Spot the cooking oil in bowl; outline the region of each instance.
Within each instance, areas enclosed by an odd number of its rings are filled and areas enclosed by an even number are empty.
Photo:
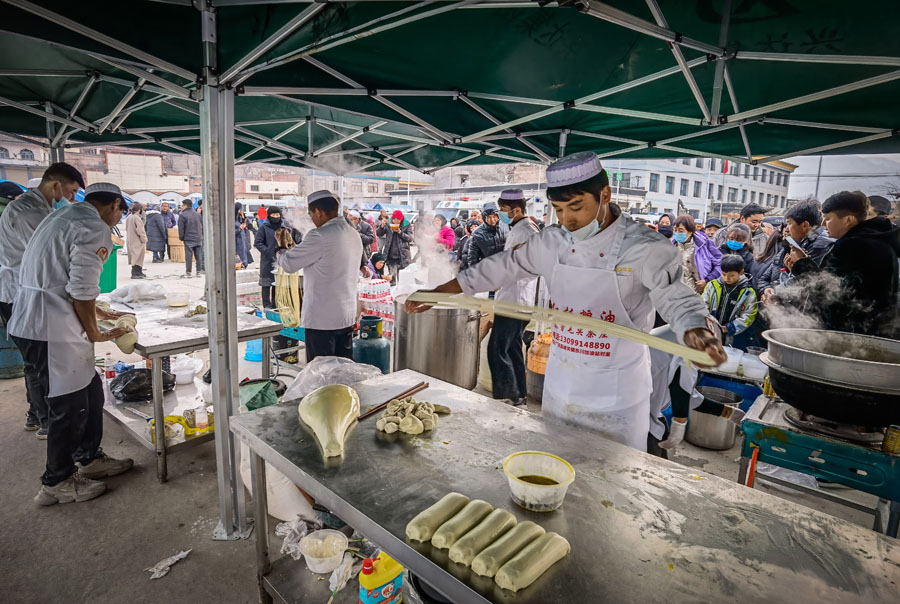
[[[516,477],[520,480],[532,484],[546,486],[558,485],[559,482],[551,478],[543,476],[537,475],[525,475]]]
[[[574,481],[575,471],[567,461],[555,455],[538,451],[520,451],[509,456],[504,460],[503,467],[507,476],[512,500],[518,505],[526,510],[538,512],[549,512],[557,509],[562,505],[568,486]]]

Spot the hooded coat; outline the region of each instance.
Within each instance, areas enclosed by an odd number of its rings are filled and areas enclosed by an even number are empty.
[[[396,217],[401,220],[401,227],[396,231],[392,230],[389,224],[384,226],[379,226],[376,233],[379,238],[384,237],[386,242],[382,251],[386,258],[388,264],[399,265],[401,269],[409,265],[411,260],[410,245],[413,239],[412,229],[410,225],[404,225],[405,219],[403,214],[399,209],[393,213],[392,218]]]
[[[490,226],[485,221],[471,236],[466,261],[468,266],[473,266],[483,259],[503,251],[506,239],[509,233],[509,227],[500,221],[496,226]]]
[[[302,235],[298,230],[290,226],[282,219],[275,221],[270,213],[265,221],[261,224],[255,239],[254,246],[260,253],[260,272],[259,285],[263,287],[275,286],[275,280],[274,272],[275,266],[275,256],[278,245],[275,234],[278,229],[286,228],[291,231],[295,244],[299,244],[302,240]]]
[[[166,250],[168,238],[165,216],[157,210],[147,210],[147,216],[146,229],[147,241],[146,248],[152,252],[162,252]]]
[[[698,272],[703,280],[707,282],[711,281],[721,275],[721,265],[722,253],[703,231],[698,230],[693,233],[692,240],[694,244],[694,261]],[[678,243],[673,239],[673,244],[677,247]]]

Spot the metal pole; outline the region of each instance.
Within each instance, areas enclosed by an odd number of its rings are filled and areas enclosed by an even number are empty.
[[[819,192],[821,173],[822,172],[823,156],[819,155],[819,160],[816,180],[815,195],[815,199],[819,199]]]
[[[206,292],[209,310],[208,322],[210,359],[216,423],[215,437],[220,519],[213,535],[214,540],[231,540],[248,537],[249,533],[244,507],[244,493],[238,470],[238,454],[235,438],[230,429],[230,417],[237,411],[239,400],[237,383],[238,369],[236,286],[234,266],[235,244],[233,235],[234,155],[234,94],[232,90],[211,86],[218,63],[216,40],[217,30],[215,13],[204,3],[202,14],[202,34],[205,80],[200,107],[200,127],[204,208],[203,217],[205,234],[204,253],[207,271]]]
[[[725,59],[723,58],[716,62],[714,78],[713,93],[711,112],[711,124],[719,124],[721,102],[725,71]],[[731,0],[724,0],[722,10],[722,14],[719,41],[719,46],[724,48],[727,44],[730,22]]]
[[[47,118],[46,123],[47,140],[54,141],[56,134],[56,123],[48,119]],[[53,164],[62,161],[58,158],[59,148],[51,143],[48,154],[49,164]],[[44,103],[45,111],[52,116],[53,110],[49,103]]]

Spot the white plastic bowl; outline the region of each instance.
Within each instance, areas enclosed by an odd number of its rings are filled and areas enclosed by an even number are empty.
[[[184,385],[193,383],[194,378],[197,373],[202,370],[204,364],[202,360],[192,358],[190,363],[182,362],[177,367],[173,367],[173,371],[176,379],[176,384],[180,385]]]
[[[341,563],[344,554],[349,544],[347,536],[337,530],[325,529],[312,532],[301,539],[299,544],[300,550],[304,557],[309,570],[318,574],[332,573]]]
[[[190,299],[190,293],[179,293],[167,293],[167,303],[169,307],[181,307],[188,306]]]
[[[718,367],[718,370],[722,372],[736,374],[739,367],[744,356],[744,354],[741,350],[726,346],[724,349],[727,355],[727,360]]]
[[[529,511],[546,512],[555,510],[562,505],[569,485],[574,481],[575,471],[567,461],[555,455],[538,451],[521,451],[508,456],[502,464],[508,479],[512,499],[519,506]],[[553,485],[541,485],[519,480],[526,476],[540,476],[555,480],[559,484]]]
[[[768,372],[768,367],[760,360],[758,356],[748,355],[744,355],[742,361],[744,377],[755,379],[764,379]]]

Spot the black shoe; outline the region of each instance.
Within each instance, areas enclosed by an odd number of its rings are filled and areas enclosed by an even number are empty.
[[[26,418],[24,426],[24,430],[33,432],[39,430],[41,427],[39,420],[35,417],[29,414],[30,415],[26,415]]]
[[[145,275],[141,274],[136,274],[131,276],[132,279],[145,279],[146,277]]]

